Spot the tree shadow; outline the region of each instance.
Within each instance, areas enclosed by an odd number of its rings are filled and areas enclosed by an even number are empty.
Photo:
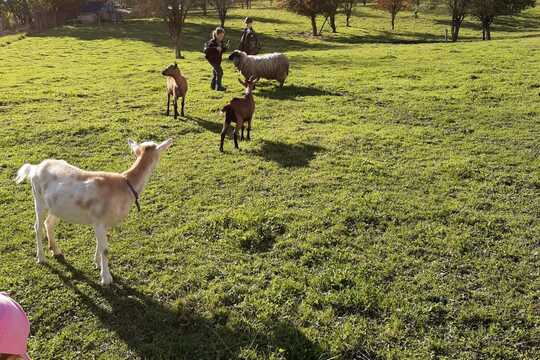
[[[293,24],[294,22],[278,18],[277,17],[271,18],[260,16],[254,16],[250,15],[249,17],[254,20],[254,28],[256,28],[258,22],[259,23],[281,24]],[[230,14],[232,15],[227,15],[227,20],[243,20],[247,17],[242,15]]]
[[[315,145],[302,143],[298,144],[289,144],[278,142],[264,140],[260,150],[254,152],[268,161],[273,161],[285,168],[304,167],[308,165],[315,157],[317,153],[325,150],[325,148]]]
[[[540,31],[540,19],[536,17],[523,14],[518,16],[511,16],[497,17],[491,27],[491,32],[536,32]],[[460,27],[478,31],[482,31],[482,27],[480,22],[468,21],[464,21]],[[445,19],[439,19],[434,21],[436,24],[451,27],[451,20]]]
[[[318,359],[325,355],[320,346],[310,341],[292,323],[279,321],[272,324],[269,332],[263,334],[244,324],[237,330],[227,326],[227,313],[214,314],[203,317],[197,313],[196,305],[178,301],[173,304],[164,304],[152,297],[128,285],[116,276],[114,285],[104,288],[90,279],[82,272],[63,259],[57,259],[58,266],[47,264],[48,268],[62,281],[64,285],[76,295],[84,306],[97,317],[103,326],[113,332],[128,346],[129,350],[141,358],[164,359],[225,359],[236,358],[243,348],[257,349],[263,353],[282,348],[291,359]],[[86,288],[80,284],[88,285],[96,294],[93,298],[81,289]]]
[[[172,42],[168,36],[166,24],[162,21],[154,19],[128,20],[118,24],[105,23],[93,26],[83,25],[65,26],[48,30],[48,31],[31,35],[35,37],[72,37],[86,41],[114,39],[122,39],[142,41],[161,47],[172,49]],[[324,42],[307,44],[303,41],[288,38],[268,36],[259,32],[258,35],[265,52],[301,50],[305,49],[320,50],[335,48],[333,44]],[[216,24],[207,22],[201,23],[187,22],[182,37],[182,50],[201,52],[204,44],[210,37],[211,32],[215,29]],[[236,48],[239,43],[242,29],[228,29],[226,38],[231,42],[231,50]],[[191,21],[197,21],[196,17]]]
[[[404,45],[411,44],[409,45],[431,43],[440,43],[445,42],[444,36],[443,34],[439,35],[427,33],[413,32],[398,32],[382,31],[376,35],[348,35],[344,36],[340,35],[336,35],[324,40],[331,42],[343,44],[350,44],[354,45],[359,44],[402,44]]]
[[[259,88],[256,93],[257,96],[260,96],[265,98],[282,100],[285,99],[295,99],[304,97],[315,96],[343,96],[343,94],[333,92],[313,87],[294,85],[286,85],[281,88]]]

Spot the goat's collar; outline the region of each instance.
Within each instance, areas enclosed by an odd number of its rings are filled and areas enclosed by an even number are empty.
[[[137,191],[134,188],[130,182],[126,177],[125,179],[128,186],[128,187],[132,193],[135,199],[135,202],[138,212],[140,212],[139,195]]]

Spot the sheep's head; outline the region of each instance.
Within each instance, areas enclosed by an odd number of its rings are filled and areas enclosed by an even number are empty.
[[[234,50],[229,56],[229,60],[234,61],[232,62],[236,65],[237,67],[242,57],[246,56],[246,53],[242,51],[238,50]]]
[[[181,72],[176,62],[175,63],[170,65],[162,71],[162,75],[167,76],[172,76]]]

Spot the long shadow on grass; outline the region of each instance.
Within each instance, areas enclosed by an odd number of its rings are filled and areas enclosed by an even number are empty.
[[[254,29],[257,25],[257,23],[262,23],[283,24],[290,24],[294,23],[294,22],[278,18],[277,17],[271,18],[259,16],[251,16],[250,14],[250,18],[255,22]],[[227,19],[228,21],[233,20],[243,20],[247,17],[246,16],[240,15],[227,15]]]
[[[278,142],[264,140],[260,150],[255,151],[256,154],[269,161],[273,161],[277,163],[282,167],[288,168],[299,167],[304,167],[309,165],[310,161],[314,159],[317,153],[325,150],[324,148],[316,145],[302,143],[296,144],[289,144]]]
[[[163,21],[150,20],[132,20],[117,24],[104,23],[98,26],[66,26],[54,29],[42,33],[31,35],[35,37],[74,37],[84,41],[115,39],[122,39],[144,41],[159,47],[172,48],[172,43],[168,35],[167,29]],[[322,50],[334,48],[337,46],[330,43],[307,43],[301,40],[287,38],[268,36],[263,33],[258,33],[265,52],[303,50],[307,49],[314,50]],[[202,52],[203,45],[208,39],[216,24],[208,23],[190,23],[186,24],[182,39],[182,50]],[[237,47],[241,34],[241,29],[227,29],[226,39],[229,39],[233,49]]]
[[[536,17],[527,15],[522,15],[518,16],[497,18],[491,27],[491,31],[494,33],[499,32],[536,32],[540,31],[540,19]],[[481,23],[470,21],[464,21],[460,27],[480,31],[482,30]],[[436,24],[442,25],[451,26],[451,20],[445,19],[440,19],[435,21]]]
[[[222,129],[222,123],[219,123],[211,121],[198,117],[188,115],[184,116],[190,121],[194,122],[208,131],[218,134],[220,134]]]
[[[262,88],[257,91],[256,95],[267,98],[280,100],[287,99],[293,99],[302,97],[317,96],[341,96],[344,94],[336,93],[314,87],[303,86],[293,85],[286,85],[282,88]]]
[[[398,32],[394,33],[385,31],[381,31],[378,35],[347,35],[343,36],[339,35],[335,35],[324,40],[331,42],[345,44],[379,44],[377,43],[386,44],[397,44],[408,45],[431,43],[440,43],[445,42],[443,35],[438,36],[438,35],[428,33],[410,32]],[[393,37],[395,36],[403,36],[401,37]]]
[[[65,260],[58,259],[59,266],[46,265],[62,281],[99,320],[103,326],[112,331],[140,358],[157,359],[222,359],[237,358],[243,348],[257,349],[261,353],[267,353],[280,348],[284,349],[290,359],[321,359],[325,354],[319,346],[308,339],[291,323],[277,321],[269,325],[270,330],[263,334],[254,330],[246,324],[242,324],[240,329],[236,330],[227,325],[227,313],[214,314],[207,317],[198,316],[196,305],[180,301],[173,304],[164,304],[132,287],[115,276],[115,283],[107,288],[103,288]],[[83,283],[92,289],[91,296],[80,289],[76,283]]]

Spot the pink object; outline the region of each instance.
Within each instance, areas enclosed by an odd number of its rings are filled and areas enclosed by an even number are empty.
[[[7,354],[16,355],[26,360],[30,359],[27,354],[27,341],[30,330],[30,323],[22,307],[5,293],[0,293],[0,354]]]

